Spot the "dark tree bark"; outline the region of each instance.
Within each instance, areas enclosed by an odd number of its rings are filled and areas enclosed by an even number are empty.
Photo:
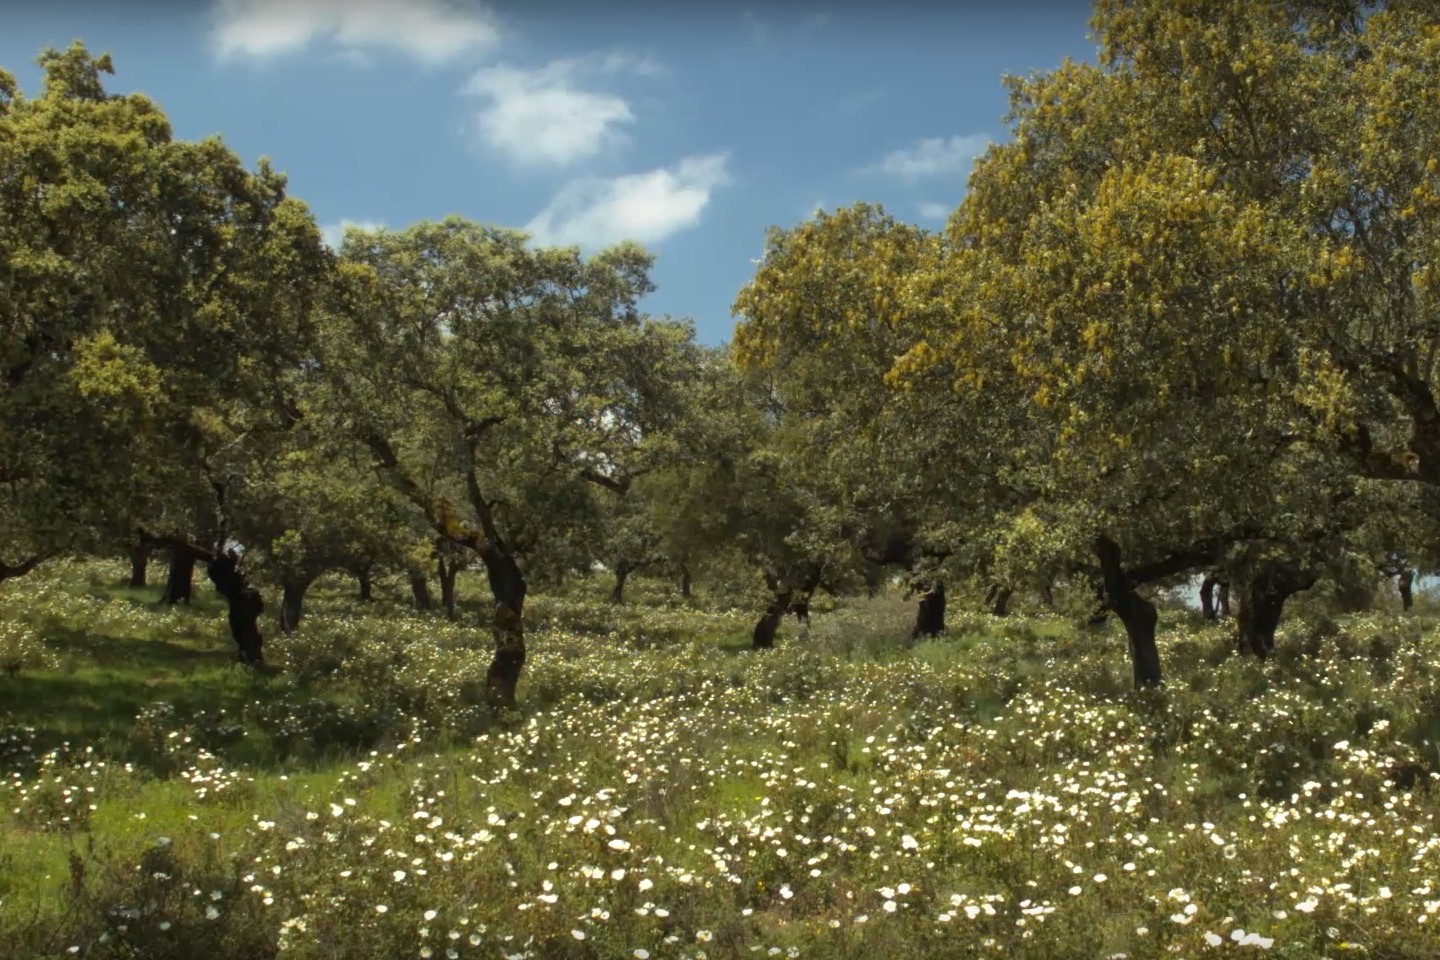
[[[501,537],[491,504],[484,495],[474,465],[478,456],[476,446],[489,428],[503,421],[503,417],[492,416],[479,419],[465,418],[464,440],[468,446],[470,466],[465,473],[466,496],[482,526],[479,530],[471,529],[459,521],[448,501],[434,501],[401,468],[394,448],[382,434],[363,432],[360,438],[370,447],[378,468],[385,471],[410,500],[423,510],[437,534],[478,554],[485,567],[495,607],[492,627],[496,651],[487,673],[487,692],[492,706],[501,708],[515,705],[519,678],[525,661],[523,607],[527,584],[510,548]]]
[[[487,689],[492,703],[498,706],[514,706],[520,677],[526,658],[523,611],[527,585],[515,559],[502,545],[489,541],[481,552],[492,594],[496,603],[492,629],[495,645],[495,652],[487,674]]]
[[[362,602],[371,602],[373,599],[373,587],[371,573],[369,569],[364,569],[355,572],[358,585],[358,599]]]
[[[1280,621],[1284,604],[1289,597],[1313,586],[1317,579],[1315,575],[1289,563],[1271,563],[1263,566],[1244,584],[1237,621],[1239,646],[1252,652],[1263,660],[1274,650],[1274,635]]]
[[[208,561],[207,572],[217,591],[227,600],[229,626],[238,650],[239,660],[248,665],[259,665],[263,663],[262,647],[263,639],[258,626],[258,619],[264,608],[263,600],[258,590],[249,586],[244,575],[238,571],[238,558],[232,550],[229,554]]]
[[[461,564],[457,562],[449,563],[442,557],[437,561],[438,573],[441,589],[441,601],[448,620],[456,620],[456,598],[455,583]]]
[[[428,611],[434,607],[433,599],[428,584],[428,580],[420,570],[411,570],[407,572],[412,594],[413,602],[416,609]]]
[[[792,601],[790,605],[790,611],[795,617],[797,622],[808,626],[810,622],[809,613],[811,594],[803,593],[796,596]]]
[[[1217,611],[1215,607],[1214,595],[1218,580],[1215,576],[1206,576],[1202,581],[1200,592],[1203,618],[1208,621],[1217,620]]]
[[[1134,683],[1137,688],[1161,686],[1163,682],[1156,638],[1157,613],[1154,605],[1136,592],[1130,578],[1123,567],[1120,546],[1107,537],[1102,536],[1096,540],[1094,548],[1101,567],[1103,588],[1107,605],[1121,620],[1126,630],[1131,655]]]
[[[867,598],[873,599],[880,591],[884,583],[885,568],[880,564],[867,560],[865,564],[864,577],[866,588]]]
[[[1399,574],[1397,585],[1402,602],[1403,608],[1406,612],[1413,608],[1413,584],[1416,574],[1414,569],[1407,568]]]
[[[629,576],[633,571],[633,567],[628,561],[618,561],[615,571],[615,581],[610,594],[610,603],[619,605],[624,603],[624,589]]]
[[[752,649],[768,649],[773,648],[778,629],[785,614],[790,608],[794,590],[787,584],[783,584],[778,578],[766,575],[772,592],[772,599],[765,612],[756,624],[752,636]]]
[[[193,591],[193,576],[196,563],[201,557],[194,548],[188,545],[176,544],[169,548],[169,564],[166,587],[161,599],[161,604],[174,605],[183,601],[187,605],[191,602]]]
[[[819,586],[821,577],[819,569],[808,571],[790,603],[789,610],[795,617],[798,622],[808,627],[809,623],[810,603],[814,593]]]
[[[288,576],[282,579],[282,600],[279,621],[280,629],[286,633],[293,633],[297,630],[303,614],[304,599],[314,577],[308,574]]]
[[[679,567],[680,577],[680,590],[682,598],[689,599],[692,595],[692,575],[688,564],[682,562]]]
[[[129,581],[129,587],[137,589],[147,587],[147,580],[148,564],[152,548],[147,544],[142,543],[131,549],[130,557],[131,571]]]
[[[1055,603],[1053,592],[1053,584],[1051,580],[1047,579],[1042,582],[1040,589],[1040,593],[1043,604],[1049,609],[1054,609]]]
[[[986,595],[986,603],[990,604],[992,616],[1003,617],[1008,616],[1008,605],[1013,593],[1012,588],[999,584],[993,584]]]
[[[922,591],[918,605],[915,623],[911,633],[912,638],[939,636],[945,632],[945,616],[946,602],[945,589],[943,580],[936,580]]]
[[[1230,584],[1226,579],[1218,582],[1217,599],[1219,619],[1229,619],[1232,615],[1230,600]]]

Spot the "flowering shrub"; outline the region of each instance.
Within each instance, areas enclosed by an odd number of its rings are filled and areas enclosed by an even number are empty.
[[[612,613],[578,602],[573,626],[561,598],[539,603],[518,713],[493,719],[479,698],[489,653],[487,631],[393,610],[354,615],[330,606],[275,645],[279,673],[252,679],[233,666],[208,683],[242,697],[239,707],[155,705],[136,711],[132,766],[72,746],[47,752],[14,720],[0,739],[5,778],[0,828],[24,845],[0,878],[0,934],[40,955],[495,958],[954,957],[1440,956],[1440,654],[1433,626],[1384,614],[1340,618],[1337,632],[1287,623],[1267,664],[1229,654],[1225,629],[1175,616],[1161,625],[1170,684],[1162,691],[1129,691],[1122,633],[1038,620],[986,635],[967,617],[960,635],[910,646],[902,624],[878,622],[865,602],[818,616],[808,638],[788,625],[778,648],[758,655],[714,640],[745,627],[745,614],[664,609]],[[170,612],[145,609],[134,617],[163,624]],[[244,735],[210,732],[228,721]],[[128,631],[129,613],[106,622]]]
[[[36,632],[23,623],[0,620],[0,672],[13,675],[27,669],[54,668],[58,666],[58,659],[41,640]]]

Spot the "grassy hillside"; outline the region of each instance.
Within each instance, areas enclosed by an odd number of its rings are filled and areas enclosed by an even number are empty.
[[[1385,613],[1285,625],[1270,664],[1230,655],[1226,630],[1174,611],[1161,624],[1169,686],[1159,693],[1133,693],[1119,628],[1080,632],[1059,621],[952,614],[949,637],[916,645],[905,642],[905,605],[893,597],[819,612],[808,639],[786,624],[779,649],[759,656],[746,649],[747,612],[685,608],[639,585],[634,606],[615,610],[583,584],[569,600],[536,599],[521,712],[496,721],[481,703],[489,633],[405,610],[399,597],[361,605],[340,582],[320,586],[299,637],[279,638],[267,622],[267,671],[252,674],[233,664],[223,611],[204,586],[194,609],[157,609],[152,591],[124,591],[118,565],[73,565],[4,585],[0,612],[0,956],[562,958],[1259,956],[1432,958],[1440,955],[1440,651],[1433,619]]]

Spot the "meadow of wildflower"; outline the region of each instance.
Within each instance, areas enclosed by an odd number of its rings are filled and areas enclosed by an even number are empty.
[[[0,610],[0,957],[578,958],[1197,957],[1213,956],[1435,958],[1440,954],[1440,652],[1430,614],[1299,615],[1283,626],[1271,662],[1235,656],[1227,628],[1177,608],[1163,612],[1164,690],[1133,692],[1119,626],[1085,629],[1055,617],[994,618],[955,612],[945,638],[911,643],[899,596],[818,605],[808,636],[788,624],[775,651],[746,650],[750,615],[638,585],[631,605],[614,608],[583,583],[562,599],[536,598],[520,710],[495,718],[483,703],[488,631],[409,611],[395,599],[359,604],[339,581],[320,587],[300,634],[267,638],[268,667],[257,673],[235,665],[221,605],[202,595],[192,609],[156,607],[152,592],[121,589],[117,565],[79,562],[5,585]]]

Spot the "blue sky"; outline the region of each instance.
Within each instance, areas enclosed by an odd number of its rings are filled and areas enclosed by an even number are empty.
[[[541,242],[577,243],[588,250],[624,237],[639,239],[658,255],[649,312],[694,317],[701,341],[729,340],[733,297],[754,271],[767,226],[793,226],[817,208],[878,201],[898,216],[937,228],[962,196],[972,157],[1004,132],[1004,75],[1054,67],[1064,58],[1094,59],[1087,31],[1089,0],[1016,0],[978,4],[952,0],[808,0],[798,3],[661,0],[494,0],[108,0],[10,0],[0,4],[0,65],[16,74],[24,91],[39,93],[38,51],[78,39],[115,57],[114,90],[141,90],[161,103],[181,138],[219,134],[248,162],[268,156],[333,237],[345,222],[393,227],[450,214],[530,230]]]

